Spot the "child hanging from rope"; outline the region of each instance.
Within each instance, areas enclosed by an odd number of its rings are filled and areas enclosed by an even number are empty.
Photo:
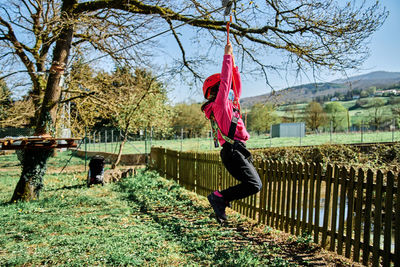
[[[249,135],[240,116],[239,99],[241,95],[241,82],[238,67],[234,66],[233,53],[232,45],[228,42],[225,48],[221,74],[217,73],[207,78],[203,85],[203,93],[207,101],[201,108],[205,115],[211,122],[215,145],[217,148],[219,142],[222,147],[220,154],[223,164],[231,175],[241,183],[223,190],[214,192],[209,195],[208,199],[215,213],[218,223],[228,220],[225,211],[231,201],[244,198],[257,193],[261,190],[262,184],[259,176],[251,161],[251,153],[246,149],[245,142],[249,139]],[[234,94],[234,99],[228,96],[232,87]]]

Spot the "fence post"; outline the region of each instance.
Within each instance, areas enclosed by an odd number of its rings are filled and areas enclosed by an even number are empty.
[[[181,147],[180,149],[182,152],[183,148],[183,126],[181,129]]]
[[[393,123],[392,128],[392,142],[394,142],[394,138],[395,126],[395,119],[393,119],[392,122]]]
[[[302,145],[301,140],[302,142],[301,134],[302,136],[302,124],[300,124],[299,131],[300,145],[301,146]]]
[[[363,127],[364,123],[365,122],[361,121],[361,143],[363,143]]]
[[[92,146],[91,147],[92,151],[95,151],[96,141],[96,131],[93,132]]]
[[[145,144],[145,162],[147,166],[148,161],[147,146],[147,126],[144,130]]]
[[[85,171],[86,173],[87,159],[87,138],[86,140],[87,136],[87,130],[85,126],[84,133],[84,139],[85,155]]]
[[[149,144],[150,150],[150,154],[151,152],[152,143],[153,133],[153,127],[149,128],[151,129],[150,136],[150,146]]]
[[[105,130],[105,152],[107,152],[107,130]]]

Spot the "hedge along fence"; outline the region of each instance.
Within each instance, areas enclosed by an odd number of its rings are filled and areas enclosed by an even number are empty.
[[[326,172],[323,173],[321,164],[306,164],[262,160],[254,162],[263,183],[261,192],[245,199],[234,201],[232,207],[236,211],[259,222],[289,233],[297,235],[304,234],[311,234],[315,242],[330,250],[367,265],[400,266],[400,191],[397,186],[400,176],[396,180],[392,172],[388,172],[384,175],[381,171],[374,172],[370,170],[365,172],[361,169],[357,170],[328,164]],[[225,188],[238,183],[225,169],[217,153],[202,153],[180,152],[152,147],[150,166],[168,179],[173,179],[186,188],[206,197],[213,190]]]

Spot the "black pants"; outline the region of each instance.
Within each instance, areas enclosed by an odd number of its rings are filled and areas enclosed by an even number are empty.
[[[220,192],[224,199],[225,200],[230,202],[230,201],[244,198],[254,194],[260,191],[262,187],[262,183],[258,174],[255,168],[249,159],[245,157],[243,150],[238,148],[239,145],[244,147],[244,143],[238,143],[232,146],[229,142],[225,142],[220,153],[222,161],[224,165],[228,171],[233,177],[241,182],[240,184],[230,187]]]

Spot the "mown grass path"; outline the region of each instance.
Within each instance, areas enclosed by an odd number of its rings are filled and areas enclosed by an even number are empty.
[[[7,203],[18,178],[18,172],[11,168],[10,172],[0,171],[0,265],[56,265],[79,266],[85,265],[182,266],[216,265],[223,266],[305,266],[310,265],[351,266],[346,260],[322,251],[317,247],[310,246],[304,239],[292,238],[263,226],[257,225],[234,213],[230,213],[230,223],[223,226],[218,225],[212,216],[211,209],[205,199],[185,190],[175,183],[159,177],[156,173],[142,170],[134,177],[119,183],[87,188],[85,184],[85,173],[74,170],[73,166],[65,173],[60,174],[49,171],[45,179],[45,188],[40,200],[29,203]],[[3,170],[13,162],[0,160]],[[50,167],[56,167],[61,161],[54,161]]]

